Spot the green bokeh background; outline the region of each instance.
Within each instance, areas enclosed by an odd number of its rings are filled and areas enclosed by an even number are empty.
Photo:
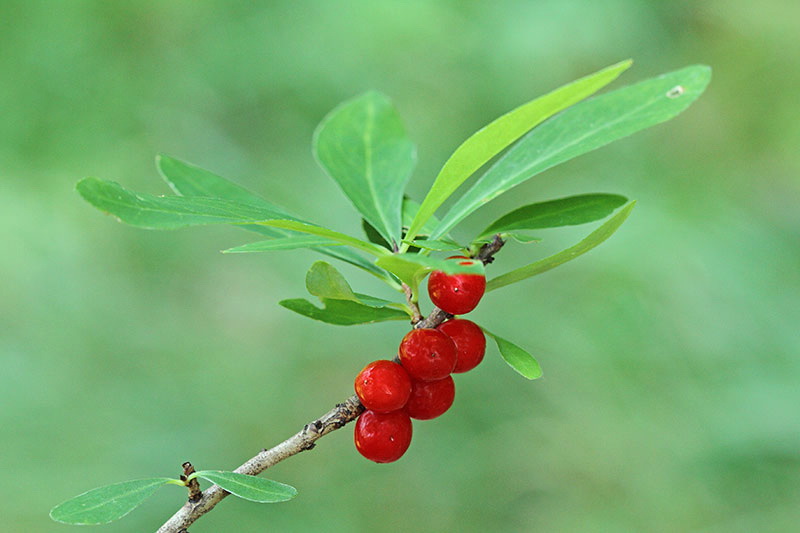
[[[223,256],[217,251],[253,239],[234,228],[214,227],[152,233],[120,225],[82,202],[73,186],[84,175],[113,179],[137,190],[166,194],[153,165],[154,154],[161,151],[202,165],[338,230],[358,232],[358,220],[337,188],[314,163],[309,146],[314,126],[339,101],[374,87],[393,97],[420,152],[410,192],[420,200],[445,158],[470,132],[524,101],[628,56],[637,62],[616,87],[697,62],[712,65],[715,75],[709,90],[685,115],[540,175],[467,219],[461,237],[521,203],[586,192],[618,192],[640,202],[619,233],[597,250],[557,270],[489,295],[471,318],[534,352],[543,366],[545,378],[530,383],[511,372],[493,351],[475,372],[458,377],[456,405],[441,420],[416,424],[413,447],[396,465],[372,465],[354,451],[350,426],[323,439],[315,450],[276,466],[268,475],[300,489],[293,502],[270,506],[229,499],[191,528],[191,532],[288,531],[795,531],[800,520],[800,155],[800,73],[799,2],[786,0],[641,1],[441,1],[121,2],[4,0],[0,6],[0,367],[0,513],[3,531],[70,531],[46,517],[51,506],[89,488],[122,480],[176,474],[185,459],[207,469],[228,469],[289,435],[351,393],[353,375],[372,359],[391,357],[406,327],[401,323],[343,328],[313,322],[278,307],[277,300],[304,295],[303,273],[316,257],[308,251]],[[139,510],[102,531],[153,531],[180,505],[186,494],[167,486]],[[543,244],[508,246],[492,269],[497,272],[556,251],[589,232],[582,228],[542,231]],[[376,281],[346,265],[343,269],[357,290],[390,297]]]

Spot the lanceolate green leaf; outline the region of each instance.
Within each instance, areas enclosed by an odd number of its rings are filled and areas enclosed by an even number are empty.
[[[583,224],[604,218],[627,201],[625,197],[619,195],[605,194],[585,194],[523,206],[505,215],[490,225],[479,236],[486,237],[499,233],[507,233],[516,231],[558,227]]]
[[[156,165],[162,177],[177,195],[191,197],[214,197],[254,205],[259,205],[276,212],[281,212],[286,215],[281,218],[295,218],[279,206],[273,204],[261,197],[234,183],[214,173],[199,167],[164,154],[159,154],[156,158]]]
[[[339,272],[331,265],[323,261],[317,261],[311,267],[306,275],[306,286],[309,293],[320,298],[327,298],[332,299],[358,301],[358,299],[343,275]]]
[[[405,239],[413,240],[419,233],[424,224],[458,187],[483,165],[530,130],[548,118],[591,95],[614,80],[632,64],[629,60],[611,66],[562,87],[546,95],[525,104],[500,117],[475,133],[460,145],[444,165],[423,202],[410,227]],[[446,233],[437,233],[437,237]]]
[[[415,218],[421,207],[420,203],[405,196],[403,204],[402,223],[404,228],[409,229],[413,223]],[[439,220],[434,216],[430,216],[423,226],[416,232],[416,236],[426,236],[431,234],[439,223]]]
[[[634,200],[630,203],[588,236],[577,244],[558,253],[507,273],[490,280],[487,284],[486,292],[512,284],[542,273],[569,261],[589,251],[609,238],[622,224],[626,220],[636,203]]]
[[[465,247],[454,241],[446,239],[435,240],[421,239],[417,239],[409,243],[415,247],[427,250],[438,251],[444,251],[463,250]]]
[[[209,171],[174,158],[161,154],[156,159],[157,166],[162,177],[177,194],[190,197],[197,196],[214,197],[273,208],[275,211],[286,212],[283,209],[268,202],[259,196],[236,184]],[[384,272],[353,250],[342,247],[332,249],[314,248],[317,252],[344,261],[360,268],[388,282],[393,283]],[[294,232],[277,228],[249,224],[240,227],[271,237],[287,237],[296,236]],[[284,218],[296,220],[298,218],[290,214]],[[265,251],[249,249],[237,251]],[[252,248],[259,248],[254,243]]]
[[[263,220],[257,223],[262,224],[267,226],[281,228],[323,237],[362,250],[375,256],[380,257],[392,254],[387,249],[369,242],[363,241],[354,237],[332,230],[318,226],[291,220]]]
[[[574,106],[529,133],[482,176],[456,203],[444,217],[431,239],[443,235],[464,218],[489,201],[546,169],[646,128],[668,120],[683,111],[702,94],[710,80],[710,67],[699,65],[689,67],[605,94]]]
[[[67,524],[80,525],[89,525],[104,524],[121,518],[140,505],[162,485],[175,481],[168,478],[151,478],[118,483],[93,489],[58,505],[50,511],[50,516],[53,520]]]
[[[531,380],[536,379],[542,376],[542,371],[538,362],[532,355],[523,349],[507,340],[497,336],[490,332],[483,330],[486,334],[493,338],[496,343],[500,353],[504,360],[516,371],[524,377]]]
[[[260,252],[295,249],[302,248],[309,248],[323,246],[339,246],[343,243],[336,242],[322,237],[304,235],[299,236],[281,237],[254,242],[225,250],[221,253],[237,253]]]
[[[414,145],[408,138],[397,111],[386,96],[374,91],[363,94],[337,107],[321,123],[314,136],[314,150],[319,163],[337,183],[363,217],[390,243],[400,241],[402,200],[404,189],[413,169],[416,159]]]
[[[409,320],[409,314],[404,311],[387,307],[376,307],[347,300],[323,299],[324,308],[320,309],[306,299],[290,299],[279,302],[281,306],[310,318],[331,324],[340,325],[350,325],[370,323],[392,320]]]
[[[274,503],[287,501],[297,496],[297,490],[292,486],[266,479],[248,475],[225,471],[202,471],[194,473],[192,477],[199,477],[216,484],[227,491],[236,496],[247,500],[259,503]]]
[[[159,196],[131,191],[114,182],[90,178],[86,178],[77,183],[77,189],[83,198],[100,210],[115,216],[120,220],[133,226],[150,229],[173,229],[197,225],[241,223],[253,222],[267,219],[286,218],[287,214],[259,205],[247,204],[216,198],[168,196]]]

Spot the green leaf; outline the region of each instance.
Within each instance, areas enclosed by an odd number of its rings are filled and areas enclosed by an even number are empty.
[[[149,229],[173,229],[190,226],[226,223],[235,224],[271,219],[283,219],[290,215],[260,205],[246,204],[217,198],[166,196],[159,196],[131,191],[114,182],[90,178],[86,178],[77,183],[77,190],[85,200],[99,209],[116,217],[123,222],[138,227]]]
[[[367,220],[362,218],[362,228],[366,237],[367,237],[368,241],[372,243],[390,250],[391,248],[390,246],[383,237]]]
[[[484,329],[485,333],[494,339],[501,355],[508,365],[521,375],[529,380],[533,380],[542,376],[542,371],[540,366],[536,359],[529,353],[523,349],[507,340],[495,335]]]
[[[514,232],[515,233],[504,233],[503,235],[509,237],[522,244],[526,244],[535,243],[541,242],[541,238],[536,237],[518,233]]]
[[[188,197],[202,196],[213,197],[261,206],[285,213],[284,209],[274,205],[244,188],[212,172],[160,153],[156,160],[158,169],[163,178],[176,193]],[[315,248],[315,251],[351,264],[370,273],[392,285],[395,283],[383,271],[353,250],[341,247],[332,249]],[[286,237],[297,236],[294,232],[282,229],[250,224],[239,227],[271,237]],[[295,216],[288,214],[285,218],[296,220]],[[264,251],[252,249],[238,251]]]
[[[317,261],[311,267],[307,273],[306,278],[306,286],[309,293],[322,299],[326,298],[340,300],[348,300],[358,302],[358,299],[345,278],[331,265],[323,261]]]
[[[307,235],[298,236],[281,237],[254,242],[229,249],[223,250],[222,253],[235,253],[262,252],[280,250],[286,250],[302,248],[308,248],[320,246],[340,246],[341,243],[320,237]]]
[[[585,238],[575,245],[553,255],[499,276],[489,281],[486,288],[487,292],[507,285],[512,284],[542,273],[567,262],[589,251],[609,238],[622,224],[626,219],[637,202],[633,201]]]
[[[400,309],[405,309],[404,303],[402,304],[388,300],[360,293],[354,293],[356,297],[358,302],[371,307],[394,307]]]
[[[683,111],[702,94],[710,80],[711,69],[701,65],[688,67],[617,90],[581,103],[565,111],[529,133],[496,163],[453,205],[430,238],[435,238],[446,233],[464,218],[496,197],[537,174],[554,166],[641,130],[668,120]]]
[[[379,257],[392,254],[386,249],[376,245],[339,232],[318,226],[296,221],[275,219],[277,220],[265,220],[257,222],[259,224],[291,230],[327,238],[340,243],[348,245]]]
[[[465,247],[454,241],[447,239],[434,240],[422,239],[417,239],[408,243],[415,247],[428,250],[439,251],[443,251],[464,250]]]
[[[485,274],[484,264],[476,260],[464,260],[458,261],[433,258],[417,254],[395,254],[382,257],[375,261],[377,265],[392,273],[409,286],[414,296],[418,296],[418,288],[421,281],[431,272],[435,270],[441,270],[448,274],[466,273],[471,274]]]
[[[406,236],[407,240],[413,240],[427,221],[455,190],[475,172],[503,150],[546,119],[591,95],[615,79],[633,63],[629,60],[613,65],[564,86],[525,104],[500,117],[478,131],[461,144],[449,158],[438,175],[415,217]],[[431,237],[436,239],[447,232],[441,232]]]
[[[372,91],[341,104],[326,117],[315,132],[313,149],[320,164],[337,183],[363,217],[390,243],[400,241],[403,192],[416,162],[415,147],[408,138],[398,114],[391,101],[380,93]]]
[[[350,325],[372,323],[393,320],[408,320],[410,315],[404,311],[386,307],[377,307],[347,300],[322,299],[324,308],[320,309],[305,299],[288,299],[279,302],[280,305],[309,318],[336,325]]]
[[[404,228],[408,229],[412,224],[421,206],[420,203],[405,196],[403,204],[402,223]],[[430,216],[426,222],[415,235],[418,236],[428,236],[434,231],[439,223],[439,220],[434,216]]]
[[[167,478],[150,478],[118,483],[93,489],[66,501],[54,507],[50,512],[50,516],[54,521],[75,525],[91,525],[108,523],[123,517],[142,503],[161,486],[174,480]]]
[[[624,197],[619,195],[605,194],[586,194],[526,205],[508,213],[497,220],[480,233],[480,237],[487,237],[499,233],[506,233],[515,231],[559,227],[583,224],[604,218],[628,200]]]
[[[297,496],[297,491],[294,487],[274,481],[254,476],[225,471],[199,471],[192,476],[199,477],[216,484],[227,491],[236,496],[251,501],[261,503],[274,503],[287,501]]]
[[[210,197],[224,199],[252,205],[257,205],[276,212],[282,212],[286,215],[280,218],[295,218],[287,213],[284,209],[270,202],[240,186],[214,173],[199,167],[164,154],[158,154],[156,158],[156,165],[161,176],[176,194],[189,197]]]

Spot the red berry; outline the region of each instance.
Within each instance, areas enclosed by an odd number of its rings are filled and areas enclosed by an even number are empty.
[[[355,426],[354,439],[357,450],[366,458],[378,463],[386,463],[395,461],[403,455],[410,445],[412,434],[412,423],[410,417],[404,410],[387,413],[378,413],[368,410],[359,416]]]
[[[448,336],[438,330],[422,328],[410,331],[402,340],[399,349],[399,359],[403,366],[413,378],[423,381],[433,381],[442,379],[448,376],[455,368],[457,356],[456,345]]]
[[[450,275],[438,270],[431,273],[428,282],[428,292],[433,303],[445,312],[455,315],[465,314],[473,310],[481,299],[485,291],[486,283],[485,276],[481,274],[454,274]],[[448,259],[464,259],[470,261],[475,261],[468,258],[457,256]]]
[[[435,418],[443,414],[450,408],[453,403],[455,395],[455,389],[454,380],[449,376],[441,380],[425,382],[419,381],[414,381],[412,385],[412,392],[406,407],[406,410],[410,417],[422,420],[426,420]]]
[[[355,391],[364,407],[375,412],[382,413],[399,410],[404,407],[411,393],[411,380],[407,372],[400,364],[387,360],[379,360],[368,364],[358,375],[355,380]]]
[[[461,373],[466,372],[476,367],[483,359],[485,354],[486,342],[485,336],[481,328],[471,321],[463,319],[452,319],[440,325],[437,329],[451,338],[454,342],[457,348],[457,361],[453,373]]]

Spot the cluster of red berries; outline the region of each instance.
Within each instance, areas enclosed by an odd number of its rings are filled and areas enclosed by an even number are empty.
[[[450,373],[464,373],[474,368],[483,360],[486,344],[485,337],[480,327],[468,320],[454,318],[443,323],[435,329],[420,328],[411,331],[401,340],[398,361],[380,360],[368,364],[355,379],[355,391],[366,410],[359,417],[355,426],[355,446],[364,457],[379,463],[397,461],[410,446],[412,431],[411,419],[426,420],[436,418],[448,410],[454,401],[456,387]],[[433,303],[442,310],[452,315],[464,314],[474,309],[485,292],[485,277],[480,274],[449,274],[435,270],[428,281],[428,291]]]

